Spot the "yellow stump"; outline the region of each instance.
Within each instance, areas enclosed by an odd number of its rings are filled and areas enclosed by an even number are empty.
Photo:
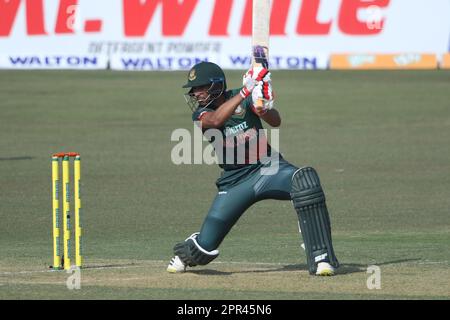
[[[82,237],[81,212],[80,185],[81,171],[81,159],[79,155],[76,155],[74,162],[74,192],[75,210],[74,215],[75,213],[75,252],[76,266],[81,268],[82,264]]]
[[[69,156],[65,155],[62,162],[63,174],[63,220],[64,236],[63,240],[64,248],[64,269],[66,270],[70,269],[71,265],[70,256],[70,201],[69,178]]]
[[[52,191],[53,223],[53,268],[58,270],[61,266],[60,243],[60,223],[59,200],[59,157],[52,157]]]

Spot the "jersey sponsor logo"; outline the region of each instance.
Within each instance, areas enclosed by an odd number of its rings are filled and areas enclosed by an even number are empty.
[[[214,164],[225,165],[256,164],[261,161],[261,175],[272,175],[278,173],[278,152],[269,154],[269,150],[279,150],[279,129],[270,129],[270,145],[267,137],[268,129],[258,129],[254,126],[244,131],[244,127],[249,127],[246,122],[240,125],[231,128],[238,129],[237,134],[224,137],[224,130],[220,130],[211,128],[204,131],[200,121],[194,121],[194,129],[193,136],[187,129],[179,128],[173,131],[171,137],[171,141],[177,141],[177,145],[172,148],[171,155],[172,162],[176,165],[185,164]],[[205,148],[204,144],[205,138],[210,142]],[[266,166],[270,161],[270,167]]]
[[[249,128],[248,127],[246,120],[238,125],[231,127],[226,127],[225,132],[225,136],[229,137],[227,136],[235,135],[241,132],[246,131],[244,130]]]

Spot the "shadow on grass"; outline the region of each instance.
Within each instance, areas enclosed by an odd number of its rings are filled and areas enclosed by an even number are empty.
[[[393,265],[408,262],[416,261],[420,261],[422,259],[399,259],[401,260],[396,260],[383,262],[363,264],[341,264],[340,268],[338,270],[338,274],[348,274],[362,272],[367,272],[367,268],[371,265],[381,266],[386,265]]]
[[[132,263],[127,263],[107,264],[99,264],[83,265],[80,270],[89,270],[94,269],[98,270],[107,269],[124,269],[132,267],[141,267],[145,265],[141,263],[130,262]],[[57,272],[67,272],[67,270],[62,267],[58,268],[54,268],[50,265],[48,268],[49,270]],[[76,268],[73,264],[70,268]]]
[[[234,271],[230,272],[208,269],[196,270],[190,268],[188,272],[199,275],[212,275],[227,276],[235,274],[239,274],[252,273],[254,274],[259,273],[282,272],[287,272],[308,271],[308,268],[306,264],[292,264],[288,265],[285,265],[278,268],[268,268],[264,269],[250,270]],[[336,274],[340,275],[356,273],[366,273],[368,266],[372,265],[381,266],[385,265],[398,264],[408,262],[422,260],[420,259],[403,259],[401,260],[396,260],[377,263],[365,264],[345,263],[341,263],[340,267],[337,270]]]
[[[110,269],[119,268],[133,267],[142,265],[143,264],[135,263],[124,263],[122,264],[109,264],[97,265],[93,265],[83,266],[82,269],[107,269],[112,268]]]
[[[11,161],[26,160],[30,160],[34,159],[34,157],[28,156],[15,156],[13,157],[0,157],[0,161]]]

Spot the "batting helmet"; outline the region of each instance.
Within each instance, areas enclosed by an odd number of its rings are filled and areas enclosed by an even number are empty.
[[[225,75],[223,71],[217,64],[210,62],[200,62],[191,68],[188,74],[188,79],[187,83],[182,88],[189,88],[207,85],[212,84],[223,83],[223,90],[226,91],[226,80]]]

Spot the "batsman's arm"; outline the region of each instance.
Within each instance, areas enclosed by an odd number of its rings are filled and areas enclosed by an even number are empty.
[[[279,127],[281,124],[281,117],[279,113],[276,109],[273,108],[269,110],[264,114],[259,117],[262,119],[271,126],[274,127]]]
[[[238,94],[225,102],[213,112],[206,112],[201,116],[200,120],[203,128],[218,128],[222,127],[227,120],[231,117],[235,110],[240,104],[244,99]]]

